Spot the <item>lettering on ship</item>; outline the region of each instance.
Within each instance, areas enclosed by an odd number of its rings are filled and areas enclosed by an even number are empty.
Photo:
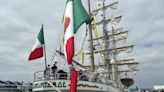
[[[33,85],[33,89],[38,88],[52,88],[52,86],[47,82],[43,82],[41,83],[37,83]],[[53,86],[60,88],[65,87],[66,87],[66,82],[53,82],[53,84],[52,82]]]

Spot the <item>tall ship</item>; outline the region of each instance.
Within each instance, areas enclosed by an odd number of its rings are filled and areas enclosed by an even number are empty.
[[[88,12],[92,19],[92,23],[82,28],[84,36],[83,38],[78,41],[82,41],[80,45],[76,45],[79,47],[77,52],[76,52],[74,56],[73,61],[74,66],[78,67],[79,71],[78,70],[77,92],[129,92],[129,88],[134,82],[133,78],[138,70],[138,62],[135,62],[133,58],[125,57],[127,53],[128,54],[132,52],[134,45],[129,44],[126,40],[127,38],[128,30],[123,28],[118,27],[120,22],[121,22],[122,16],[117,16],[113,17],[109,11],[113,11],[117,10],[118,5],[119,1],[108,2],[111,0],[88,0],[87,3]],[[70,88],[70,73],[69,69],[60,69],[59,63],[61,63],[62,62],[57,59],[51,61],[56,63],[53,64],[48,66],[49,68],[48,69],[49,73],[48,74],[43,70],[44,71],[39,71],[34,73],[33,92],[68,92]],[[60,44],[60,48],[56,50],[54,57],[57,58],[61,58],[65,59],[62,47],[62,44]]]

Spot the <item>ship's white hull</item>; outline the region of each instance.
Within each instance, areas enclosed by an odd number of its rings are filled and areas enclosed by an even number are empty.
[[[70,88],[69,81],[70,80],[45,80],[43,81],[38,81],[33,83],[33,92],[69,92],[69,86]],[[119,92],[121,91],[117,88],[111,85],[109,85],[97,83],[85,81],[78,81],[77,86],[77,92]]]

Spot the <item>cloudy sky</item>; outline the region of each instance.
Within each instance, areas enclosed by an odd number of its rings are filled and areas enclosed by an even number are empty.
[[[41,24],[44,24],[45,37],[46,43],[47,57],[48,61],[51,61],[53,55],[55,50],[60,42],[63,33],[62,22],[61,23],[66,0],[0,0],[0,64],[0,80],[25,81],[32,81],[33,73],[44,68],[44,60],[42,59],[37,60],[34,62],[28,62],[28,55],[31,50],[34,43],[37,35],[41,27]],[[134,57],[139,63],[139,71],[135,77],[135,82],[134,86],[145,87],[151,87],[158,84],[164,84],[164,76],[163,72],[164,68],[164,40],[163,31],[164,27],[163,22],[164,24],[164,14],[163,10],[164,4],[164,0],[120,0],[118,10],[116,10],[118,14],[123,15],[123,18],[120,25],[131,30],[128,36],[128,41],[135,44],[134,52],[132,53]]]

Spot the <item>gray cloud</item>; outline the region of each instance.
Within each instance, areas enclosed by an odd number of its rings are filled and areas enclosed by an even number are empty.
[[[5,80],[13,80],[28,81],[26,80],[32,81],[32,76],[35,71],[44,69],[44,60],[40,59],[33,62],[27,62],[28,55],[35,41],[35,39],[41,27],[41,24],[44,24],[45,36],[46,43],[47,49],[47,56],[49,63],[52,58],[54,52],[61,40],[61,36],[63,33],[62,22],[61,22],[65,5],[65,0],[1,0],[0,3],[0,46],[0,57],[1,61],[0,70],[1,70],[0,75],[0,79]],[[134,86],[147,87],[151,87],[156,84],[162,84],[164,80],[163,79],[164,75],[162,73],[163,68],[164,64],[164,57],[162,53],[164,52],[164,38],[163,33],[164,25],[163,27],[164,17],[164,13],[162,10],[164,5],[164,1],[162,0],[119,0],[119,9],[112,12],[113,16],[116,15],[123,15],[123,18],[120,24],[123,27],[131,30],[128,36],[128,41],[135,44],[136,46],[132,55],[140,64],[140,70],[135,78],[136,84],[135,82]]]
[[[47,57],[51,59],[52,56],[54,52],[53,52],[57,47],[56,43],[59,43],[60,33],[59,29],[60,30],[62,30],[62,25],[61,20],[64,9],[63,8],[65,7],[58,7],[65,1],[59,1],[61,2],[50,0],[45,1],[43,0],[39,0],[35,1],[31,0],[19,0],[15,1],[11,0],[8,0],[4,1],[0,1],[0,31],[1,32],[0,37],[0,51],[1,65],[0,70],[1,68],[0,78],[3,80],[20,80],[18,81],[28,80],[32,81],[32,76],[35,71],[44,69],[44,61],[41,59],[34,62],[28,62],[28,56],[35,41],[36,36],[40,29],[42,23],[45,24],[44,28],[45,32],[45,36],[47,47],[50,49],[47,49]]]

